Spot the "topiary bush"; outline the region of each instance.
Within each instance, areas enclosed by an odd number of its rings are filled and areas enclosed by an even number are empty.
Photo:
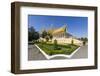
[[[57,50],[58,46],[56,38],[54,41],[54,45],[53,45],[55,50]]]
[[[73,45],[74,44],[74,40],[72,38],[71,44]]]

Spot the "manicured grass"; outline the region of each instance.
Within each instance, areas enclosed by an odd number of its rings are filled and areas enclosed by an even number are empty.
[[[70,54],[76,50],[79,46],[70,44],[62,45],[58,45],[58,49],[54,49],[54,45],[52,44],[41,43],[37,43],[37,44],[43,51],[49,55],[62,54],[70,55]]]

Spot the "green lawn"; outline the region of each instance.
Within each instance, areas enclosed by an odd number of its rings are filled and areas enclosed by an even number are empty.
[[[58,45],[58,49],[54,49],[54,45],[52,44],[41,43],[37,43],[37,44],[43,51],[49,55],[60,54],[64,54],[69,55],[76,50],[79,46],[70,44],[62,45]]]

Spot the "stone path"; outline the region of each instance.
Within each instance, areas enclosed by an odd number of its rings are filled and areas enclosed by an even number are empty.
[[[28,48],[28,60],[46,60],[45,56],[43,55],[37,47],[33,45],[29,45]]]
[[[88,56],[88,46],[86,44],[85,46],[81,46],[81,47],[71,58],[71,59],[82,58],[87,58]]]

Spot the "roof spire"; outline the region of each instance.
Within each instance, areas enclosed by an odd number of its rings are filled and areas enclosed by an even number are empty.
[[[64,24],[65,31],[69,30],[68,29],[67,24]]]

